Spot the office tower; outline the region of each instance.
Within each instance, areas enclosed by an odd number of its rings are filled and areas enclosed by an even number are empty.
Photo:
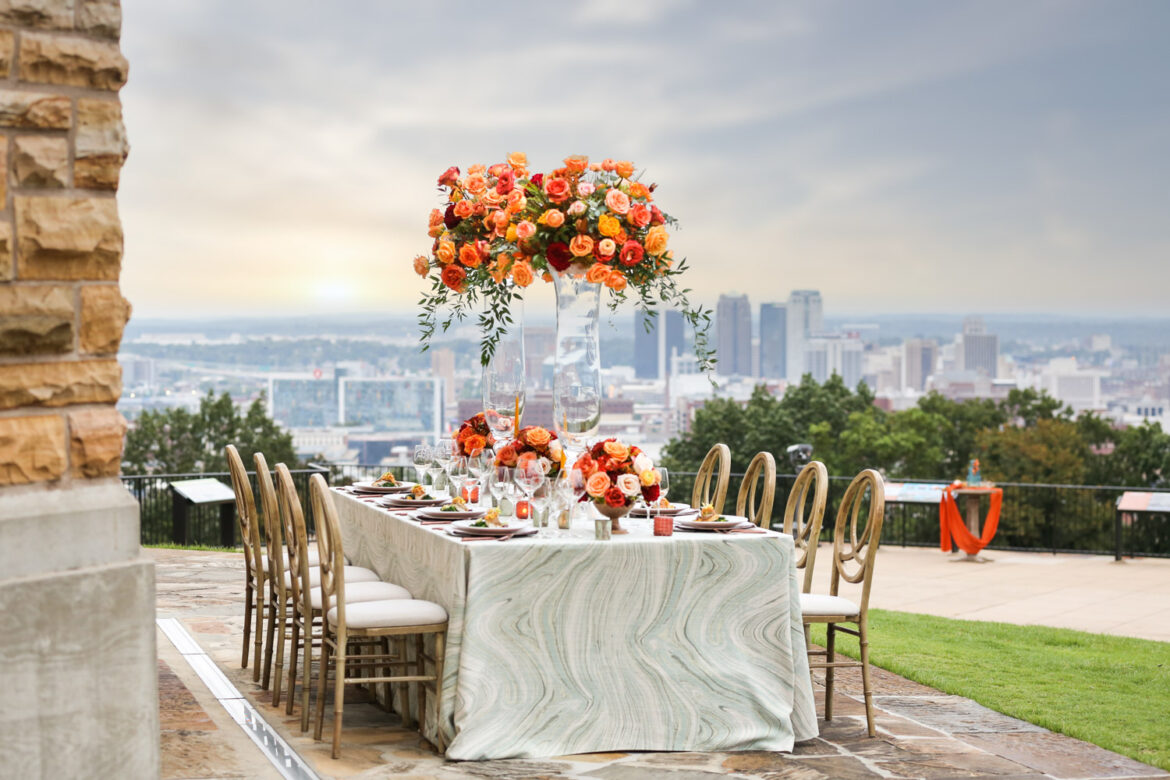
[[[443,380],[436,377],[388,377],[364,379],[346,377],[340,381],[339,416],[342,425],[357,426],[372,426],[375,432],[391,433],[403,441],[437,436],[442,426],[443,413],[442,392]]]
[[[760,308],[759,329],[759,375],[764,378],[779,379],[787,376],[787,312],[785,304],[773,303],[763,303]]]
[[[807,342],[810,337],[820,334],[823,330],[822,300],[819,291],[811,290],[793,290],[789,297],[786,309],[786,338],[787,342],[786,357],[786,378],[797,383],[808,369],[804,364]]]
[[[455,402],[455,354],[450,348],[440,348],[432,351],[431,364],[431,370],[433,375],[442,379],[444,383],[444,404],[451,404]]]
[[[726,376],[736,375],[743,376],[751,376],[751,310],[748,295],[721,295],[717,304],[717,373]]]
[[[812,375],[813,379],[822,384],[834,374],[840,375],[845,385],[852,389],[861,381],[863,344],[860,338],[854,334],[842,335],[817,335],[807,340],[804,358],[804,372]]]
[[[924,390],[928,377],[935,373],[939,356],[939,348],[937,342],[933,340],[915,339],[908,339],[904,344],[905,388],[917,391]]]
[[[660,379],[670,372],[670,360],[672,353],[683,354],[685,347],[685,321],[681,312],[674,310],[661,311],[657,317],[648,317],[639,309],[634,318],[635,333],[634,358],[635,376],[640,379]],[[651,330],[647,332],[645,325],[647,320],[651,321]]]
[[[269,383],[269,405],[272,418],[286,428],[320,428],[336,425],[338,421],[338,385],[335,379],[318,378],[314,379],[270,378]]]
[[[988,378],[996,379],[998,368],[998,335],[986,333],[984,323],[981,317],[973,316],[963,319],[962,350],[963,369],[969,371],[983,371]]]

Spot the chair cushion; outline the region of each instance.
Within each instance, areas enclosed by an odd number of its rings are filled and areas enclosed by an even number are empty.
[[[413,597],[408,590],[392,583],[380,582],[355,582],[351,583],[347,581],[345,591],[347,604],[384,600],[408,600]],[[310,592],[311,602],[313,610],[320,610],[322,605],[322,595],[319,587],[313,587]]]
[[[353,603],[346,603],[347,627],[358,629],[368,629],[419,626],[442,623],[447,620],[447,613],[443,607],[432,602],[420,600],[405,600],[400,599]],[[326,615],[330,625],[337,625],[337,607],[332,607]]]
[[[344,576],[346,584],[362,582],[377,582],[381,580],[376,573],[363,567],[344,566]],[[318,586],[320,582],[320,570],[318,566],[309,567],[310,587]],[[285,588],[291,588],[291,579],[290,572],[285,572]]]
[[[307,555],[307,559],[310,566],[315,566],[319,565],[318,551],[314,548],[309,548]],[[288,566],[288,555],[287,550],[282,550],[282,560],[283,568],[287,570]],[[265,554],[262,559],[262,564],[265,571],[269,570],[269,558]]]
[[[842,597],[818,594],[808,594],[802,593],[800,597],[802,615],[825,616],[837,615],[856,616],[859,612],[859,608],[855,603]]]

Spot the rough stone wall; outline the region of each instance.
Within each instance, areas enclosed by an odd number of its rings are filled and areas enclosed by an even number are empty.
[[[123,241],[115,198],[120,170],[128,152],[118,92],[127,79],[127,64],[119,48],[121,13],[119,0],[0,0],[0,171],[0,311],[0,487],[46,482],[68,487],[71,481],[118,476],[125,422],[114,406],[122,389],[116,355],[130,308],[118,287]]]

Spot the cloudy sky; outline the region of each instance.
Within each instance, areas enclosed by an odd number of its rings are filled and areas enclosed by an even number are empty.
[[[828,314],[957,312],[1165,313],[1170,268],[1170,2],[1135,2],[683,2],[619,0],[490,3],[272,0],[124,0],[123,47],[132,67],[123,95],[131,147],[119,196],[126,234],[123,285],[139,316],[412,312],[422,286],[409,261],[428,247],[425,218],[437,201],[434,178],[448,166],[498,162],[511,150],[526,151],[535,170],[555,167],[567,153],[633,159],[658,185],[657,202],[684,224],[671,245],[694,266],[688,281],[705,303],[731,291],[748,292],[754,302],[784,299],[791,288],[819,288]],[[551,287],[532,287],[530,307],[548,306]]]

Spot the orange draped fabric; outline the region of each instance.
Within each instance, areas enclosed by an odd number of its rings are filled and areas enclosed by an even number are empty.
[[[1003,493],[1001,488],[967,488],[950,484],[944,491],[940,505],[940,547],[945,552],[950,552],[952,548],[952,538],[957,546],[969,555],[976,555],[991,542],[996,532],[1002,503]],[[981,538],[976,538],[968,529],[960,512],[957,499],[953,492],[957,489],[978,490],[990,493],[991,503],[988,514],[983,524]]]

